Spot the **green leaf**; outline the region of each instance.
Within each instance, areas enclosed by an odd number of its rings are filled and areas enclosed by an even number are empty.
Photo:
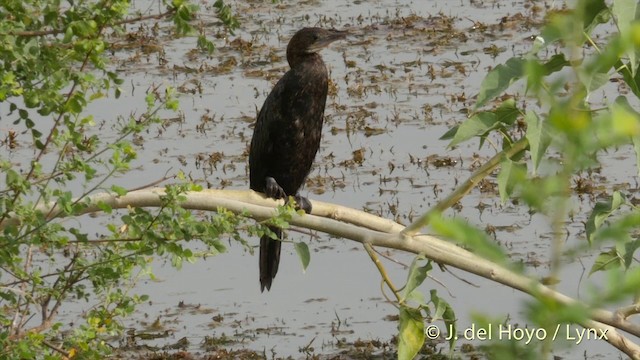
[[[516,57],[512,57],[504,64],[500,64],[490,71],[482,82],[475,107],[476,109],[484,105],[489,101],[501,94],[512,84],[524,75],[524,67],[526,60]]]
[[[614,248],[607,252],[602,252],[596,259],[589,273],[589,275],[599,271],[604,271],[612,269],[621,267],[623,261],[621,257]]]
[[[310,262],[310,254],[309,249],[306,243],[302,242],[298,242],[296,243],[295,244],[295,249],[302,264],[303,270],[305,272]]]
[[[223,23],[232,35],[234,34],[233,30],[237,29],[240,25],[238,20],[232,12],[230,7],[221,0],[217,0],[214,4],[216,11],[217,16]]]
[[[502,264],[507,264],[507,257],[503,250],[490,239],[486,233],[468,224],[465,220],[458,218],[451,219],[443,217],[441,214],[432,214],[429,219],[429,223],[431,227],[438,235],[452,239],[464,246],[468,247],[475,253],[489,260]]]
[[[409,271],[407,278],[407,282],[403,290],[400,302],[404,302],[412,293],[417,287],[421,285],[426,278],[429,272],[432,268],[431,262],[429,261],[423,266],[419,266],[420,261],[425,259],[421,256],[416,256],[412,262]]]
[[[637,69],[637,64],[624,63],[619,57],[618,60],[615,64],[614,67],[623,78],[625,82],[629,87],[636,97],[640,97],[640,72],[636,71],[633,73],[633,69]],[[631,37],[630,43],[638,44],[640,37],[640,21],[634,21],[631,29],[631,33],[627,35]],[[628,45],[625,49],[631,50]],[[635,46],[636,50],[638,47],[636,44]]]
[[[453,352],[457,338],[456,336],[451,336],[456,334],[456,318],[455,313],[453,309],[448,302],[444,300],[437,295],[437,291],[434,289],[430,291],[431,301],[434,305],[436,309],[432,321],[434,322],[442,318],[445,323],[449,340],[450,352]]]
[[[216,251],[220,253],[225,253],[227,250],[226,246],[220,241],[213,241],[212,244]]]
[[[579,3],[584,6],[582,15],[583,27],[586,34],[590,34],[591,32],[597,25],[608,22],[610,19],[610,12],[604,1],[605,0],[585,0]]]
[[[594,238],[599,241],[601,240],[608,239],[618,240],[629,236],[634,233],[636,229],[640,228],[640,209],[634,208],[633,212],[618,216],[606,227],[602,228],[595,233]]]
[[[589,243],[592,243],[594,234],[602,225],[609,216],[622,205],[626,203],[626,198],[618,191],[614,191],[611,198],[606,202],[597,202],[586,224],[586,236]]]
[[[422,347],[425,341],[424,324],[420,311],[415,309],[409,308],[405,306],[400,306],[400,322],[398,338],[398,360],[412,360],[418,353]]]
[[[100,201],[96,203],[96,206],[103,212],[107,214],[111,214],[112,212],[112,207],[104,202],[102,201]]]
[[[626,139],[640,137],[640,114],[633,109],[625,96],[618,96],[615,101],[610,107],[611,113],[612,135]]]
[[[483,135],[494,129],[498,128],[503,125],[496,120],[496,115],[492,112],[481,112],[474,115],[462,123],[457,130],[452,140],[448,146],[452,147],[473,137]]]
[[[543,66],[544,70],[544,74],[548,76],[555,72],[557,72],[561,70],[565,67],[570,65],[570,62],[566,59],[564,54],[556,54],[551,57]]]
[[[510,159],[504,159],[501,165],[500,171],[497,177],[498,188],[502,204],[511,196],[516,185],[525,186],[529,183],[526,177],[527,171],[526,165],[521,162],[517,162]]]
[[[509,98],[502,103],[495,111],[496,121],[509,125],[512,125],[516,120],[520,113],[519,109],[515,106],[515,101],[513,98]]]
[[[510,182],[511,177],[511,173],[513,166],[513,161],[509,159],[506,159],[502,161],[500,168],[500,172],[497,177],[498,188],[500,196],[501,202],[503,205],[510,196],[512,192],[513,186]]]
[[[198,48],[202,50],[207,52],[210,56],[215,50],[215,46],[213,42],[207,39],[204,35],[200,35],[197,40],[197,44]]]
[[[459,128],[459,125],[456,125],[451,128],[444,134],[438,139],[441,140],[449,140],[453,139],[457,132]]]
[[[532,172],[535,176],[538,167],[550,143],[550,139],[547,131],[546,126],[536,113],[529,111],[525,115],[525,121],[527,124],[527,128],[526,137],[529,143],[531,158],[533,163]]]
[[[126,195],[128,191],[124,188],[116,185],[112,185],[111,188],[111,190],[117,194],[118,196],[122,196]]]
[[[600,72],[588,71],[583,68],[577,72],[579,79],[587,91],[590,93],[600,88],[609,82],[609,76],[608,72]]]
[[[599,294],[601,301],[610,302],[619,302],[624,299],[628,301],[627,296],[632,295],[637,298],[638,293],[638,289],[640,289],[640,268],[636,267],[633,267],[628,270],[621,269],[612,269],[607,272],[608,276],[604,282],[607,288],[603,292]]]
[[[623,37],[631,34],[633,21],[636,19],[636,14],[638,2],[637,0],[613,0],[612,13],[616,17],[619,30]],[[636,49],[632,47],[627,49],[626,54],[629,60],[628,64],[630,65],[632,77],[636,74],[638,65],[636,53]]]
[[[639,247],[640,249],[640,239],[635,239],[637,240],[628,241],[624,243],[624,252],[623,257],[626,270],[627,269],[634,263],[634,256],[635,252]]]

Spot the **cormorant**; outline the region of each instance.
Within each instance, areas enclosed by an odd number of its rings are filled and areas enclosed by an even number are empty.
[[[327,68],[318,52],[334,41],[343,39],[347,32],[330,29],[314,28],[303,28],[295,34],[288,44],[286,55],[290,68],[278,82],[266,99],[258,115],[251,143],[249,159],[250,171],[250,188],[271,198],[278,199],[294,195],[297,206],[307,212],[311,213],[311,203],[298,192],[309,173],[320,143],[329,80]],[[281,241],[272,239],[267,235],[263,235],[260,240],[260,255],[259,260],[261,291],[269,290],[278,269],[281,249]],[[282,228],[270,227],[279,239],[282,239]]]

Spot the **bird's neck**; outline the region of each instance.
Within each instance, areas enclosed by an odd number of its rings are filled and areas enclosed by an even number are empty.
[[[324,63],[321,56],[317,53],[310,53],[312,54],[304,53],[299,53],[295,52],[289,53],[288,51],[287,56],[287,60],[289,64],[291,69],[293,69],[298,66],[305,64],[318,64],[324,66]]]

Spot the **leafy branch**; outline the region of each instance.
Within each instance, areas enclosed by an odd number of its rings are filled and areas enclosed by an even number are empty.
[[[616,328],[640,338],[640,326],[626,320],[612,312],[585,304],[560,293],[542,284],[537,280],[488,260],[442,239],[433,236],[418,234],[409,237],[400,235],[404,226],[368,213],[328,203],[313,201],[313,210],[311,215],[291,214],[290,224],[330,234],[366,244],[401,250],[422,255],[440,264],[454,267],[529,294],[538,299],[555,302],[558,306],[571,307],[581,307],[587,309],[587,318],[575,321],[580,325],[607,332],[608,342],[633,358],[640,356],[640,347],[622,335]],[[237,214],[249,215],[257,220],[271,219],[277,212],[276,207],[283,202],[265,198],[260,194],[250,191],[226,190],[203,190],[184,193],[180,206],[185,209],[194,210],[218,211],[222,208]],[[165,194],[164,189],[158,188],[131,192],[121,196],[110,194],[98,194],[90,196],[93,204],[107,205],[111,209],[150,206],[160,207],[163,203],[161,197]],[[52,204],[46,205],[39,205],[39,210],[57,216],[63,216],[58,207]],[[622,283],[616,286],[631,287],[640,287],[640,277],[629,277],[626,283]],[[82,213],[102,212],[101,206],[93,205],[84,209]],[[0,229],[20,221],[16,218],[11,218],[0,224]],[[618,291],[614,287],[611,292]]]

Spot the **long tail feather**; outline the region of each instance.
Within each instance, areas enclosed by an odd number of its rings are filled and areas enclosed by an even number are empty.
[[[281,241],[273,239],[266,235],[263,235],[260,240],[260,256],[259,261],[260,277],[261,291],[263,292],[265,288],[270,291],[272,282],[275,277],[278,270],[281,250]],[[270,230],[274,232],[280,240],[283,238],[283,233],[281,229],[276,227],[270,227]]]

